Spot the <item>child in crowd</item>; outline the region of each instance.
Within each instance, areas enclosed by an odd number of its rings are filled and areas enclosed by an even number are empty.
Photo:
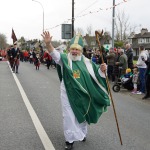
[[[126,74],[125,74],[121,77],[121,81],[124,82],[128,81],[130,78],[131,76],[132,78],[132,73],[130,68],[127,68],[126,70]]]
[[[34,61],[34,65],[36,66],[36,70],[39,70],[40,63],[39,54],[37,54]]]
[[[138,69],[136,68],[134,68],[133,71],[132,81],[134,89],[133,88],[132,94],[137,94],[137,90],[138,80],[138,75],[139,77],[138,73]]]

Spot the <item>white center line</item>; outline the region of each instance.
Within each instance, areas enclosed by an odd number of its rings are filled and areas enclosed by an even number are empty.
[[[32,106],[25,92],[18,79],[16,75],[17,74],[12,73],[16,83],[18,87],[22,97],[25,104],[25,106],[26,106],[32,120],[38,134],[42,142],[45,149],[46,150],[55,150],[55,149],[47,134],[42,125]],[[10,64],[7,61],[8,65]],[[10,66],[9,67],[11,70]]]

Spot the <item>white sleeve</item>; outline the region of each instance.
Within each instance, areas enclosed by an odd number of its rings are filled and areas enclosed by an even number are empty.
[[[60,53],[56,50],[54,49],[50,54],[52,58],[56,63],[57,64],[62,65],[61,56],[60,58]]]
[[[101,77],[106,78],[105,73],[101,71],[100,67],[98,71],[98,72]]]

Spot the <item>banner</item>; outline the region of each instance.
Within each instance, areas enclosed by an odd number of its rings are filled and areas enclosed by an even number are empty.
[[[13,40],[13,45],[17,40],[17,38],[13,29],[12,28],[12,33],[11,37]]]

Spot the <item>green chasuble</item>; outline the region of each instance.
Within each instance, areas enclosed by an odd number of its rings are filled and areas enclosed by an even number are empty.
[[[71,61],[72,64],[70,64],[70,58],[69,60],[67,54],[61,54],[61,58],[63,63],[62,78],[63,78],[67,94],[71,107],[79,123],[85,122],[86,120],[88,124],[93,123],[97,123],[98,120],[102,113],[106,111],[107,110],[107,106],[110,106],[110,100],[107,89],[106,80],[100,76],[98,72],[99,66],[94,63],[83,56],[81,61]],[[88,61],[89,65],[88,67],[85,63],[85,61]],[[94,76],[89,73],[89,72],[93,72]],[[89,68],[91,68],[91,71],[89,71]],[[58,71],[60,77],[60,70],[59,72]]]

